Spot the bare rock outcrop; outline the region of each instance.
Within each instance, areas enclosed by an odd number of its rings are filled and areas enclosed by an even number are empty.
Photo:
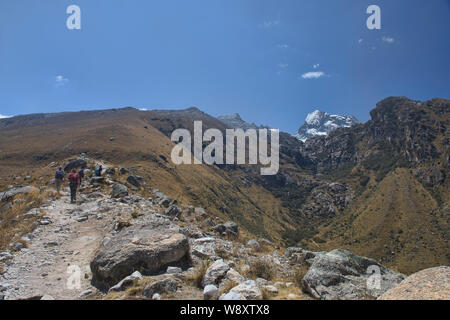
[[[413,274],[407,278],[395,287],[389,290],[379,297],[378,300],[450,300],[450,267],[446,266],[439,267],[436,267],[423,270]]]
[[[308,271],[302,280],[302,284],[303,290],[310,294],[315,298],[325,300],[357,300],[375,298],[395,286],[403,280],[404,276],[393,271],[379,264],[372,259],[355,255],[349,251],[340,249],[336,249],[327,253],[318,253],[315,258],[311,261],[311,265]]]

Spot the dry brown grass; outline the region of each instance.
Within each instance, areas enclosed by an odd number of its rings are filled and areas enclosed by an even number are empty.
[[[227,293],[233,288],[238,285],[240,284],[236,282],[231,280],[226,280],[223,285],[221,289],[219,291],[219,296],[225,293]]]
[[[55,196],[54,192],[47,190],[42,191],[36,190],[29,192],[31,193],[18,195],[12,200],[12,207],[4,212],[0,221],[0,250],[5,250],[10,249],[9,244],[14,241],[24,243],[20,239],[22,236],[31,232],[35,229],[34,221],[35,223],[39,217],[27,217],[23,215],[32,209],[40,207],[46,200]]]
[[[195,269],[193,274],[186,277],[186,280],[194,285],[198,288],[203,288],[202,281],[205,275],[207,270],[210,265],[210,261],[205,259],[199,267]]]
[[[275,276],[276,272],[274,267],[268,262],[262,259],[256,259],[256,260],[250,263],[249,266],[250,264],[249,276],[254,279],[258,278],[262,278],[266,280],[272,280]]]
[[[302,286],[302,280],[304,276],[305,276],[309,269],[309,268],[306,264],[302,264],[302,265],[298,267],[294,270],[294,274],[293,281],[300,289]]]

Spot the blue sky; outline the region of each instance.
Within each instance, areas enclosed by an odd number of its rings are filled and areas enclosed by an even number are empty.
[[[369,112],[379,100],[392,95],[401,95],[420,100],[436,97],[450,98],[450,0],[421,1],[417,0],[382,1],[378,0],[182,0],[39,0],[0,0],[0,115],[13,115],[29,113],[69,111],[130,106],[141,108],[177,109],[195,106],[214,116],[239,112],[244,119],[293,132],[302,124],[305,116],[316,108],[333,113],[354,115],[364,121],[369,119]],[[366,26],[366,7],[374,3],[381,7],[382,30],[368,30]],[[82,30],[68,30],[66,26],[66,8],[73,3],[81,7]]]

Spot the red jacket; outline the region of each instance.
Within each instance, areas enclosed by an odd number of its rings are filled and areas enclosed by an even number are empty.
[[[68,177],[68,179],[71,185],[72,184],[78,184],[79,180],[79,177],[77,173],[71,173]]]

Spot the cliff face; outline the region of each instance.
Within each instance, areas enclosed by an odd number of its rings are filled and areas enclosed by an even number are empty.
[[[363,252],[388,264],[397,266],[402,272],[414,272],[423,267],[431,267],[437,264],[448,264],[450,257],[448,253],[449,225],[449,142],[450,100],[436,99],[424,102],[413,101],[403,97],[392,97],[382,100],[371,113],[372,119],[366,123],[343,129],[338,129],[326,137],[311,138],[300,147],[302,156],[311,162],[318,178],[345,183],[356,192],[354,200],[331,224],[318,226],[319,231],[309,245],[330,248],[335,246],[350,248],[358,253]]]
[[[302,154],[314,161],[319,172],[336,169],[345,164],[350,163],[356,164],[378,152],[388,152],[395,156],[414,163],[437,160],[447,153],[449,135],[447,129],[449,121],[450,100],[436,99],[424,102],[413,101],[403,97],[390,97],[377,104],[376,108],[371,111],[371,120],[363,124],[358,124],[350,128],[339,128],[328,136],[313,138],[307,141],[301,148]],[[448,163],[448,156],[441,159]]]

